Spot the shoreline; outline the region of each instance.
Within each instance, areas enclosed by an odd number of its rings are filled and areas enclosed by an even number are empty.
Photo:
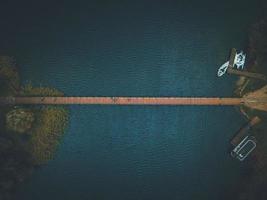
[[[267,184],[267,173],[264,171],[267,171],[267,138],[265,133],[267,129],[267,113],[262,111],[254,110],[248,108],[240,105],[239,110],[244,117],[249,120],[255,116],[259,116],[263,122],[251,130],[252,135],[254,135],[258,141],[257,147],[252,154],[247,166],[249,173],[245,175],[241,181],[241,185],[239,185],[239,189],[237,193],[238,199],[246,200],[255,199],[263,199],[260,197],[267,196],[266,190]],[[253,25],[250,31],[249,36],[249,41],[247,50],[248,52],[248,66],[247,70],[254,72],[261,73],[267,76],[267,71],[264,67],[267,63],[266,54],[262,52],[267,52],[265,45],[267,44],[267,20],[261,20]],[[248,78],[244,77],[239,77],[236,83],[234,94],[239,97],[242,97],[243,95],[256,90],[266,85],[266,82]]]
[[[35,168],[43,165],[53,158],[57,150],[57,148],[68,126],[69,116],[68,110],[62,106],[36,106],[32,105],[24,106],[13,105],[6,106],[0,105],[0,125],[1,129],[0,136],[0,176],[2,177],[0,181],[0,199],[7,199],[12,198],[17,187],[30,177]],[[64,96],[63,93],[53,88],[43,87],[35,87],[30,84],[25,85],[21,85],[18,71],[14,59],[7,56],[0,56],[0,96],[40,96],[44,95],[49,96]]]

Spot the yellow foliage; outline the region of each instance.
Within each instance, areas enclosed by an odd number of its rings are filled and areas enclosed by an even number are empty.
[[[60,91],[54,88],[44,87],[33,87],[31,83],[29,83],[22,87],[21,95],[26,96],[63,96],[64,94]]]
[[[29,141],[29,151],[32,155],[36,165],[40,165],[45,163],[53,158],[55,152],[66,127],[68,119],[68,114],[67,110],[63,107],[59,106],[43,106],[39,107],[34,107],[32,108],[35,112],[36,119],[33,127],[30,132],[31,137]],[[33,87],[30,83],[22,87],[20,95],[25,96],[63,96],[63,93],[56,89],[47,87]]]
[[[40,165],[45,163],[49,160],[52,159],[55,152],[66,127],[68,119],[68,112],[63,107],[55,106],[57,107],[48,106],[42,108],[38,110],[38,114],[36,122],[31,132],[31,138],[29,142],[29,148],[30,152],[33,156],[35,164]]]
[[[26,112],[24,108],[15,110],[11,110],[6,117],[8,129],[20,133],[28,132],[30,136],[29,140],[27,141],[27,145],[29,153],[32,154],[35,163],[34,164],[38,165],[46,163],[48,160],[52,159],[55,152],[66,127],[68,119],[68,114],[67,110],[63,107],[57,106],[42,106],[38,107],[34,106],[30,106]],[[14,59],[6,56],[0,56],[0,78],[3,88],[8,92],[2,93],[6,95],[33,96],[63,96],[64,94],[58,90],[53,88],[45,87],[33,87],[31,83],[27,84],[24,86],[20,87],[19,79],[19,75],[16,69]],[[32,123],[33,119],[33,114],[35,118],[35,123]]]

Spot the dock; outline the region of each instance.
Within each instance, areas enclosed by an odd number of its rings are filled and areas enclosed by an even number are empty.
[[[46,96],[36,97],[32,96],[26,97],[21,96],[13,97],[0,97],[0,106],[9,105],[70,105],[75,104],[80,105],[84,104],[91,105],[153,105],[180,106],[184,105],[209,106],[245,106],[250,108],[267,112],[267,85],[257,90],[249,93],[248,93],[242,97],[203,97],[76,97],[72,96],[60,97],[52,97]]]
[[[262,80],[263,81],[267,81],[267,77],[265,75],[258,73],[251,72],[247,71],[239,70],[234,68],[234,62],[237,51],[235,48],[232,48],[229,61],[229,67],[227,69],[227,73],[230,74],[235,75],[242,76],[254,79]]]
[[[242,98],[220,98],[216,97],[212,98],[202,97],[0,97],[0,104],[4,105],[24,105],[28,104],[33,105],[58,105],[77,104],[82,105],[80,104],[95,105],[215,105],[223,105],[228,106],[239,105],[244,103]]]
[[[231,67],[230,66],[227,70],[227,73],[230,74],[241,76],[242,76],[246,77],[260,80],[265,81],[267,81],[267,77],[266,76],[262,74],[256,73],[245,71],[238,70]]]

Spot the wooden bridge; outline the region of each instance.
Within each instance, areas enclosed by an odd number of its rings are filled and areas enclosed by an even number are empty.
[[[204,97],[0,97],[0,105],[63,105],[69,105],[76,104],[83,105],[81,104],[94,105],[169,105],[171,106],[188,105],[225,106],[234,106],[243,105],[251,108],[260,110],[267,111],[267,85],[261,89],[254,92],[248,94],[241,98],[234,98]]]
[[[236,98],[202,97],[0,97],[0,105],[63,105],[74,104],[109,105],[171,105],[175,106],[184,105],[194,105],[227,106],[234,106],[243,105],[258,110],[267,111],[267,85],[262,88],[255,91],[247,94],[240,98]]]
[[[0,103],[5,104],[17,104],[15,105],[22,104],[30,104],[57,105],[62,104],[60,105],[73,104],[83,104],[120,105],[239,105],[244,103],[242,98],[208,98],[202,97],[204,98],[198,97],[194,98],[188,97],[12,97],[8,98],[0,98]]]

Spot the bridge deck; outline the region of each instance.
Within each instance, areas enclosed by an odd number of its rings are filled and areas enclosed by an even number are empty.
[[[198,97],[194,98],[188,97],[20,97],[10,98],[0,97],[0,104],[31,104],[56,105],[60,104],[64,105],[69,104],[97,104],[102,105],[100,104],[113,105],[238,105],[243,104],[243,98],[218,98],[216,97],[212,98]]]

